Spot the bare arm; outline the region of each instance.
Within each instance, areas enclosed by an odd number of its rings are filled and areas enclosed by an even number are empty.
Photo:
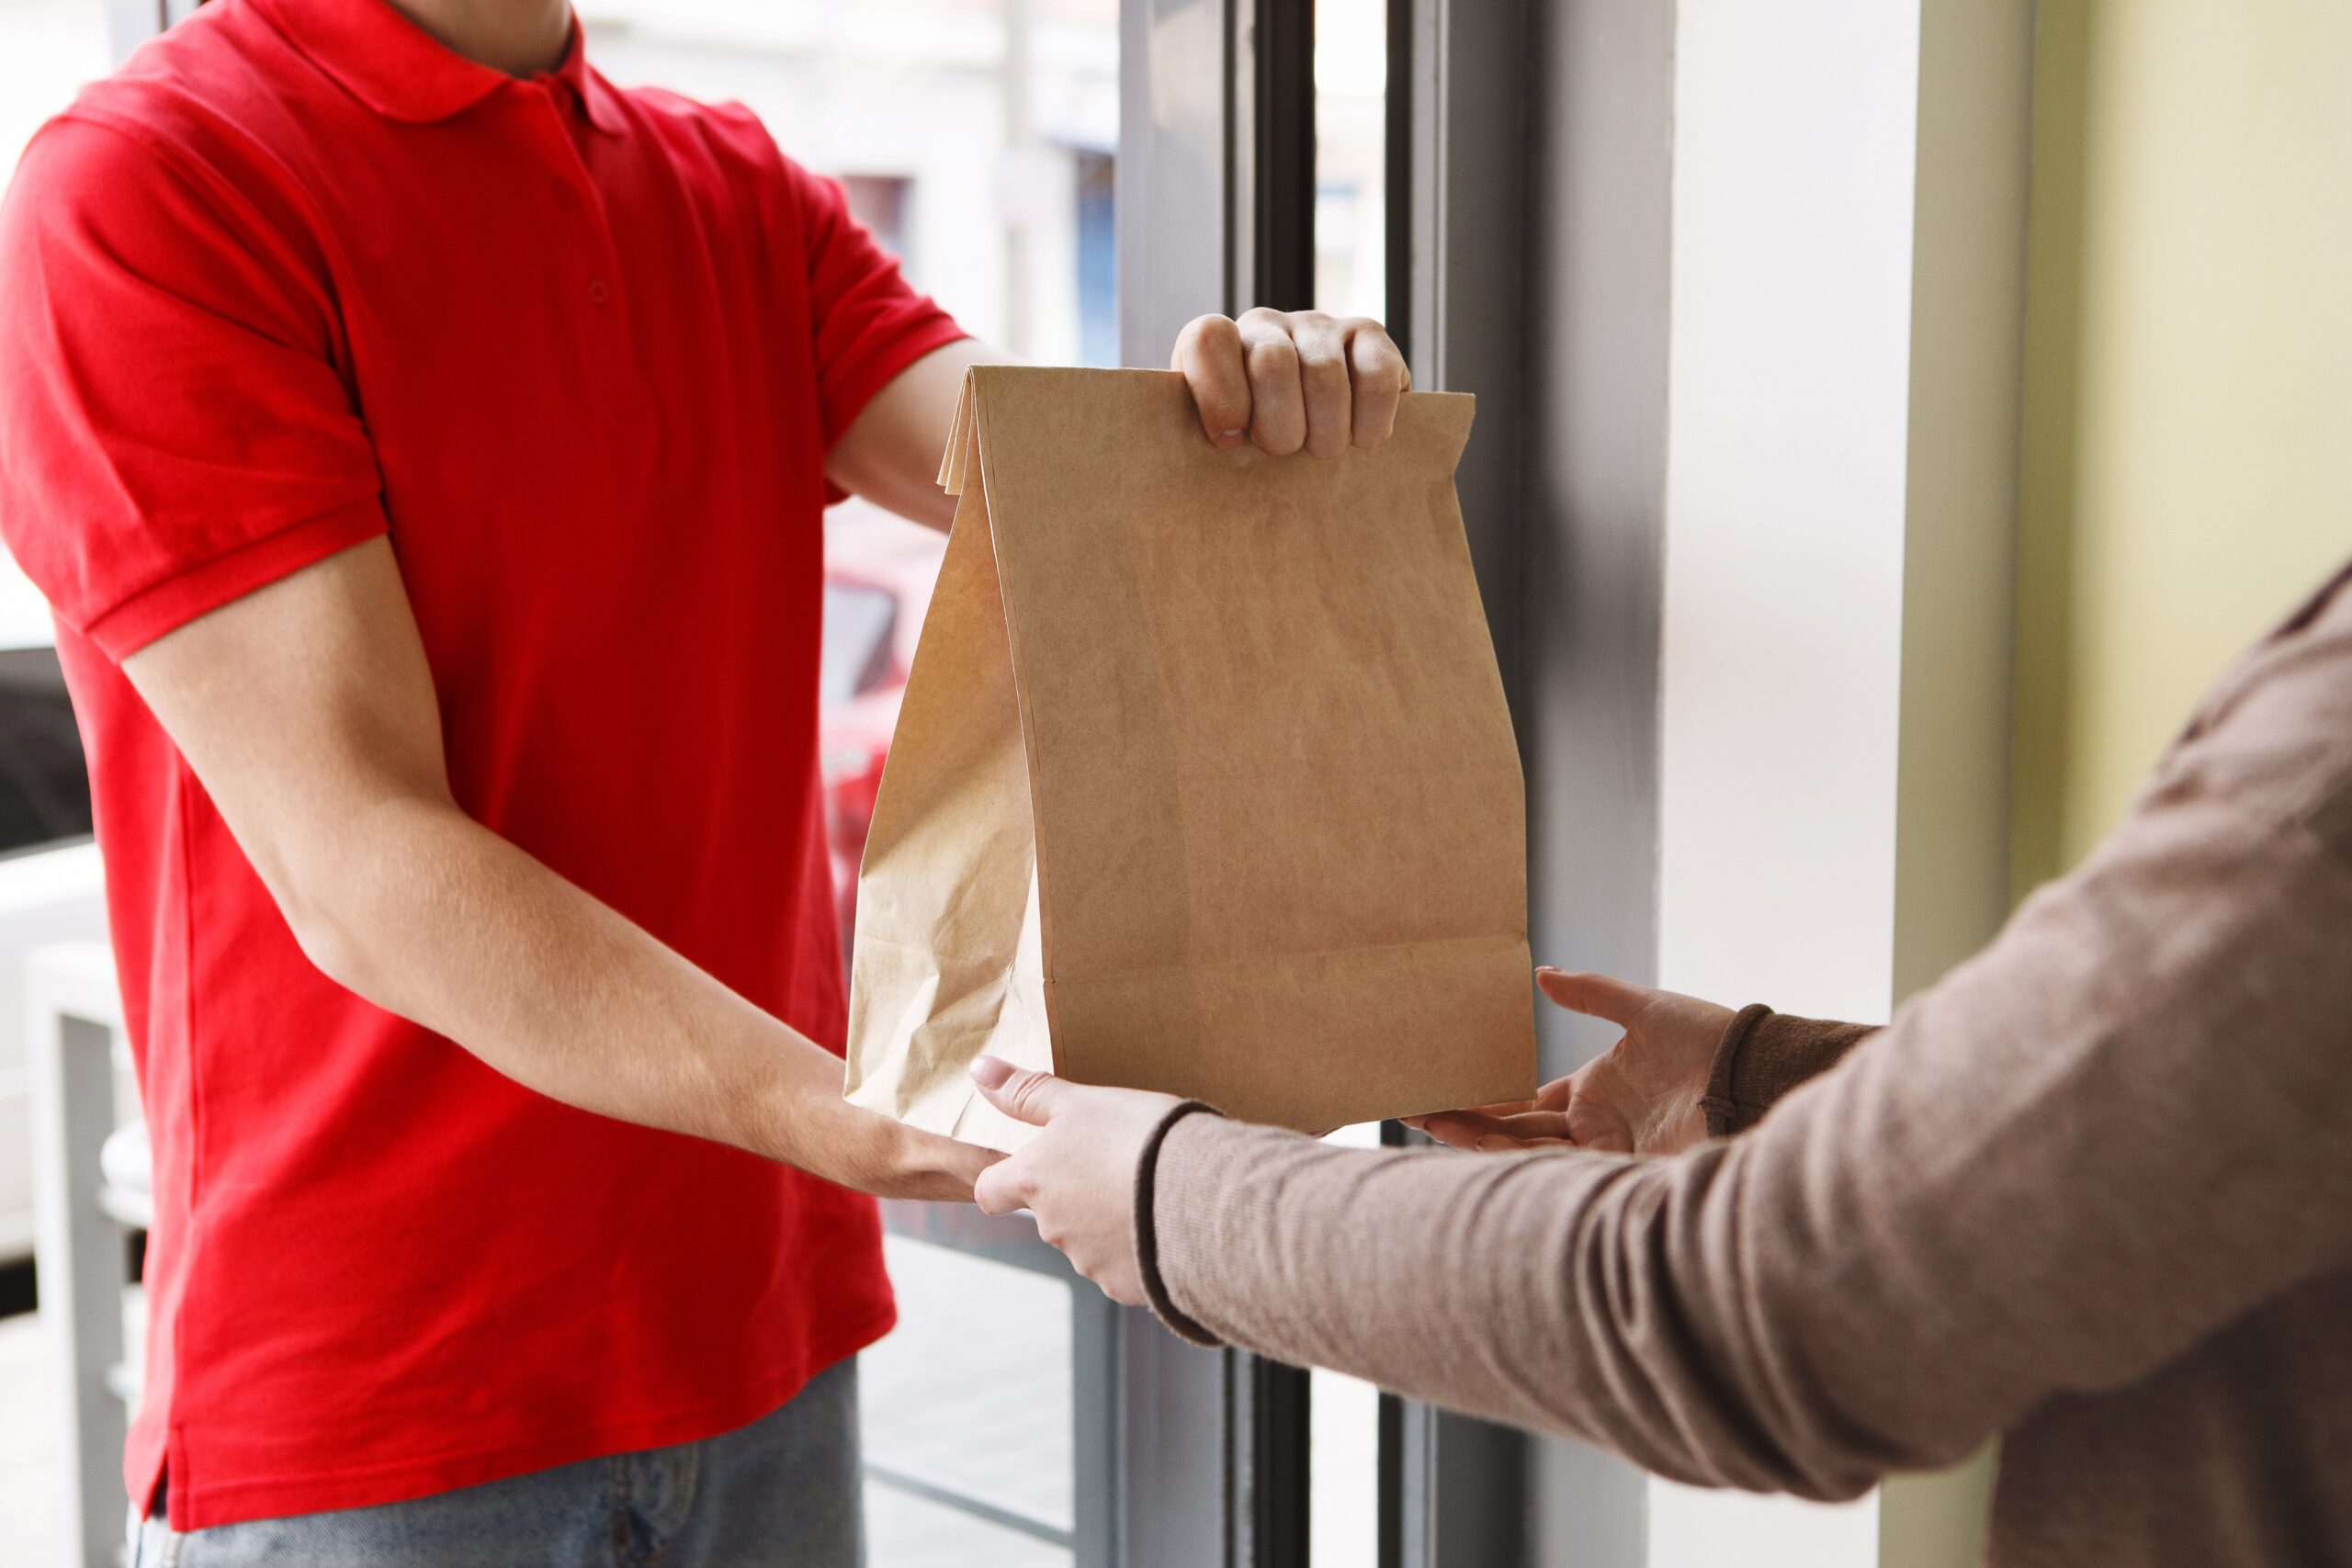
[[[828,457],[827,476],[838,486],[915,522],[945,533],[953,520],[956,501],[939,488],[936,476],[967,369],[975,365],[1003,362],[1009,357],[970,338],[947,344],[917,360],[881,389],[850,425]]]
[[[897,1196],[962,1199],[991,1156],[843,1104],[840,1060],[736,995],[640,929],[459,811],[447,787],[435,691],[390,544],[379,539],[341,553],[188,624],[126,659],[125,672],[181,750],[313,962],[328,976],[374,1003],[454,1039],[505,1075],[558,1100],[620,1119],[727,1143],[850,1186]]]

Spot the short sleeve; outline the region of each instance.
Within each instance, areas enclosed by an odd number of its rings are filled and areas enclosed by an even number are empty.
[[[783,166],[799,223],[805,254],[823,444],[829,452],[876,392],[917,358],[967,335],[934,300],[912,288],[896,263],[850,211],[842,186],[785,160]]]
[[[217,176],[110,126],[70,118],[51,123],[28,150],[0,212],[0,536],[62,623],[118,660],[214,608],[387,529],[372,445],[334,358],[336,338],[332,297],[287,236],[271,233]]]

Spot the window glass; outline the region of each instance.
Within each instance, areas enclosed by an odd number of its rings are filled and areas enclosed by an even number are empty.
[[[593,60],[616,83],[655,83],[704,99],[738,100],[758,114],[788,157],[844,183],[854,210],[904,263],[910,277],[982,339],[1041,363],[1114,363],[1115,344],[1087,323],[1114,321],[1109,177],[1118,133],[1116,0],[582,0]]]
[[[0,854],[89,833],[90,805],[77,735],[52,649],[53,629],[46,604],[0,545]],[[105,0],[0,0],[0,177],[12,176],[24,147],[45,120],[67,106],[80,85],[107,73],[110,60]]]
[[[1332,313],[1384,319],[1386,313],[1385,213],[1386,12],[1385,0],[1317,0],[1313,73],[1316,85],[1316,308]]]
[[[1386,319],[1385,224],[1386,12],[1385,0],[1317,0],[1314,45],[1316,194],[1314,306],[1329,313]],[[1310,1373],[1309,1537],[1315,1568],[1349,1568],[1376,1562],[1379,1505],[1379,1391],[1368,1382],[1321,1369]],[[1369,1146],[1379,1143],[1378,1126],[1367,1124],[1336,1132],[1330,1142]]]
[[[654,84],[706,99],[740,101],[759,115],[787,157],[841,182],[852,210],[922,288],[986,343],[1042,363],[1111,365],[1117,362],[1114,197],[1118,118],[1118,0],[579,0],[593,62],[618,85]],[[1073,1521],[1071,1292],[1067,1283],[904,1235],[888,1243],[901,1325],[864,1359],[867,1517],[875,1568],[1067,1568]],[[842,915],[854,941],[854,880],[907,669],[942,549],[941,539],[853,498],[829,513],[821,756]]]
[[[0,649],[0,858],[12,852],[87,835],[93,830],[90,795],[78,733],[54,649],[47,647]]]
[[[820,703],[835,705],[875,691],[892,678],[891,637],[898,600],[886,589],[833,577],[825,583],[820,684]]]

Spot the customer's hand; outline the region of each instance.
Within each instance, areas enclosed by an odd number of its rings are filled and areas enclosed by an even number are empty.
[[[1033,1211],[1041,1237],[1067,1254],[1075,1268],[1114,1299],[1128,1305],[1145,1304],[1135,1235],[1135,1188],[1142,1151],[1152,1132],[1181,1101],[1166,1094],[1073,1084],[1046,1073],[1021,1069],[986,1055],[974,1064],[971,1076],[989,1102],[1015,1119],[1045,1128],[1033,1141],[984,1173],[977,1183],[977,1201],[985,1213],[1004,1214],[1024,1207]]]
[[[1362,317],[1334,317],[1313,311],[1282,312],[1257,307],[1235,320],[1216,314],[1198,317],[1181,331],[1170,364],[1187,377],[1207,438],[1222,448],[1234,448],[1250,439],[1269,455],[1286,456],[1304,448],[1316,457],[1335,457],[1351,446],[1373,447],[1389,436],[1410,373],[1401,354],[1380,323]]]
[[[1544,1087],[1532,1100],[1407,1119],[1433,1138],[1458,1148],[1497,1152],[1564,1144],[1634,1154],[1671,1154],[1703,1140],[1707,1130],[1701,1102],[1721,1037],[1736,1014],[1715,1003],[1593,974],[1570,974],[1547,968],[1537,971],[1538,986],[1552,1001],[1571,1010],[1608,1021],[1625,1032],[1609,1050],[1574,1073]]]

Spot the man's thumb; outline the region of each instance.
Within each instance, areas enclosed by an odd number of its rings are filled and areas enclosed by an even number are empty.
[[[1016,1067],[1000,1058],[983,1055],[973,1062],[969,1073],[983,1096],[998,1109],[1020,1121],[1036,1124],[1049,1122],[1065,1087],[1054,1075]]]

